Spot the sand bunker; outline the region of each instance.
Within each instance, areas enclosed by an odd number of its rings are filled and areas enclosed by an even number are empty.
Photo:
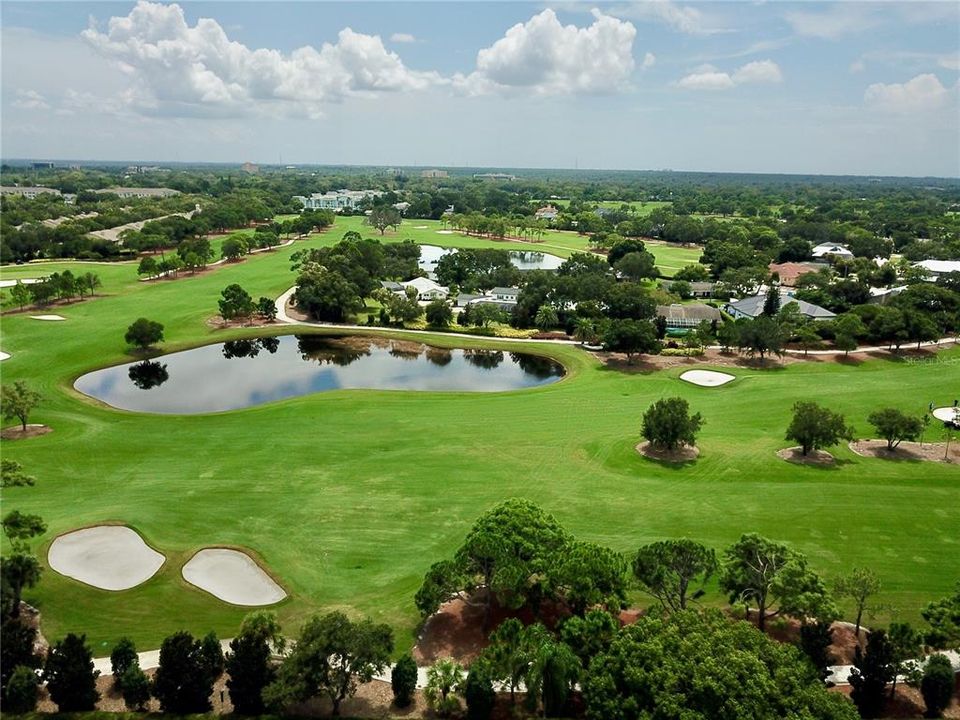
[[[286,593],[249,555],[236,550],[221,548],[207,548],[199,551],[183,566],[182,575],[186,581],[224,601],[235,605],[246,606],[262,606],[276,603],[286,598]]]
[[[150,548],[134,530],[124,526],[97,526],[68,533],[57,537],[51,545],[48,554],[49,566],[57,572],[103,590],[124,590],[137,586],[152,577],[164,563],[164,556]]]
[[[414,226],[413,230],[414,229],[428,229],[428,226],[424,225],[417,225],[419,226]]]
[[[715,371],[703,370],[690,370],[680,375],[680,379],[699,386],[708,387],[716,387],[727,383],[734,380],[735,376],[725,373]]]
[[[435,231],[439,234],[450,235],[454,234],[454,231],[448,230],[437,230],[439,231]]]
[[[938,420],[945,423],[952,423],[957,424],[960,420],[960,409],[953,407],[940,407],[933,410],[931,414]]]
[[[62,321],[66,319],[60,315],[50,314],[42,315],[30,316],[31,319],[46,321]]]
[[[12,356],[11,355],[5,352],[0,351],[0,361],[2,361],[10,358]]]
[[[0,280],[0,288],[13,287],[19,282],[25,285],[36,284],[42,280],[39,278],[22,278],[18,279],[14,279]]]

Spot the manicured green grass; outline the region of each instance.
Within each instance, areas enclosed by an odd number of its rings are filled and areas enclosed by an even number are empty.
[[[588,238],[571,231],[548,230],[543,237],[535,242],[499,241],[471,236],[453,230],[439,221],[411,219],[404,221],[398,230],[389,230],[381,237],[378,232],[363,224],[363,217],[344,217],[338,219],[335,227],[330,233],[339,237],[348,230],[355,230],[365,236],[379,237],[386,242],[400,241],[410,239],[417,243],[454,248],[494,248],[547,253],[566,258],[574,253],[590,251]],[[663,243],[649,242],[646,247],[655,257],[662,274],[669,277],[685,265],[697,263],[702,249],[672,246]]]
[[[629,202],[611,200],[594,203],[600,207],[611,209],[619,209],[624,205],[629,206],[633,212],[642,217],[647,216],[655,210],[664,207],[669,207],[673,204],[669,201],[627,201]],[[570,203],[570,199],[561,199],[557,200],[542,201],[546,204],[564,208],[569,207]]]
[[[45,397],[31,421],[51,425],[53,434],[3,445],[3,454],[37,477],[37,487],[3,490],[3,507],[39,513],[50,527],[37,546],[42,558],[55,535],[86,525],[115,520],[133,526],[169,559],[158,575],[137,589],[116,593],[95,590],[49,571],[25,599],[41,608],[48,637],[85,631],[99,654],[125,633],[147,649],[178,628],[231,635],[245,613],[184,584],[179,575],[181,564],[199,547],[218,544],[246,546],[257,552],[292,595],[277,610],[291,633],[310,612],[340,609],[367,614],[395,626],[401,648],[411,645],[417,618],[412,598],[428,565],[452,554],[477,516],[506,497],[522,496],[540,503],[576,535],[627,552],[656,538],[689,536],[721,549],[746,531],[757,531],[807,552],[814,567],[830,579],[856,565],[874,568],[884,581],[885,615],[917,621],[923,604],[946,593],[960,576],[960,473],[955,466],[870,460],[838,447],[836,469],[793,466],[776,458],[793,402],[811,397],[845,413],[864,435],[868,411],[889,403],[917,413],[931,401],[950,402],[960,381],[960,350],[942,351],[947,363],[914,365],[878,358],[857,366],[813,361],[770,370],[736,369],[737,382],[711,390],[678,381],[679,370],[627,374],[606,368],[577,347],[509,344],[549,353],[566,364],[570,376],[557,384],[528,391],[492,394],[337,391],[227,413],[198,416],[154,416],[111,410],[72,391],[73,378],[96,367],[129,360],[122,338],[126,325],[141,315],[166,325],[166,350],[258,333],[257,329],[218,331],[207,324],[223,286],[237,281],[254,295],[277,295],[291,285],[290,254],[300,247],[333,242],[342,235],[340,221],[333,232],[200,275],[167,282],[138,283],[132,265],[105,268],[103,297],[57,309],[68,321],[46,324],[19,314],[3,317],[0,346],[14,356],[2,363],[3,383],[25,379]],[[687,467],[666,467],[636,454],[641,414],[651,401],[676,394],[705,416],[699,461]],[[477,339],[437,337],[437,344],[476,345]],[[2,278],[25,270],[3,268]]]

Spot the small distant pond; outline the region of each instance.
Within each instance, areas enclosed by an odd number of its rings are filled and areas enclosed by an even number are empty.
[[[141,412],[167,414],[195,414],[234,410],[287,398],[340,389],[495,392],[524,389],[554,382],[565,374],[562,365],[538,355],[491,350],[446,349],[409,341],[373,337],[341,336],[291,335],[287,336],[230,341],[94,371],[78,378],[74,385],[77,390],[117,408]]]
[[[564,261],[564,258],[546,253],[531,251],[521,251],[509,250],[511,263],[520,270],[557,270]],[[446,248],[429,245],[420,245],[421,253],[419,267],[432,275],[435,271],[437,263],[441,257],[447,254],[457,252],[456,248]]]

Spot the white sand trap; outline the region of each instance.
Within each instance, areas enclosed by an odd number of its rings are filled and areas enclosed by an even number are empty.
[[[703,370],[690,370],[680,375],[680,379],[699,386],[708,387],[716,387],[727,383],[735,379],[735,376],[725,373],[715,371]]]
[[[25,285],[36,284],[42,280],[39,278],[21,278],[17,279],[12,279],[0,280],[0,288],[13,287],[19,282]]]
[[[68,533],[57,537],[51,545],[48,554],[48,561],[52,569],[59,573],[103,590],[124,590],[137,586],[152,577],[164,563],[164,556],[149,547],[135,531],[125,526],[97,526]]]
[[[414,229],[428,229],[428,226],[424,225],[417,225],[419,226],[414,226],[413,230]]]
[[[186,581],[224,601],[235,605],[246,606],[262,606],[276,603],[286,598],[286,593],[249,555],[236,550],[220,548],[209,548],[198,551],[182,568],[182,575]]]
[[[945,423],[951,423],[955,425],[960,425],[960,409],[953,407],[940,407],[933,410],[931,414],[938,420]]]
[[[11,355],[5,352],[1,351],[0,352],[0,361],[2,361],[10,358],[12,356]]]
[[[46,321],[63,321],[67,318],[54,314],[48,314],[44,315],[30,316],[31,319]]]
[[[438,229],[437,234],[450,235],[454,234],[454,231],[448,230],[439,230]]]

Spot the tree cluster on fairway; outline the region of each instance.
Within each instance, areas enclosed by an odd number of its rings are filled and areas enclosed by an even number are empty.
[[[127,344],[144,350],[164,340],[164,327],[161,323],[141,317],[132,323],[128,328],[124,336],[124,338]]]
[[[455,286],[466,292],[486,291],[495,287],[510,287],[515,285],[521,280],[521,272],[512,264],[510,252],[506,250],[483,248],[465,248],[441,256],[437,263],[435,270],[438,282],[447,286]]]
[[[221,316],[224,320],[245,319],[249,318],[253,313],[256,307],[252,298],[247,291],[242,288],[239,284],[232,284],[224,288],[221,294],[221,298],[218,302],[219,311]]]
[[[696,439],[696,435],[702,426],[704,421],[700,413],[690,414],[688,402],[679,396],[659,400],[652,404],[643,414],[642,436],[655,447],[673,451],[683,445],[694,446]]]
[[[364,299],[370,296],[383,280],[408,280],[422,274],[418,264],[420,253],[419,246],[411,242],[384,244],[372,239],[363,239],[355,232],[350,231],[334,246],[300,251],[292,256],[294,270],[298,271],[297,289],[293,297],[294,304],[315,319],[337,322],[342,322],[363,308]]]
[[[892,451],[904,440],[914,441],[920,437],[924,429],[924,425],[921,418],[909,415],[896,408],[889,407],[874,411],[868,416],[868,420],[875,429],[879,436],[887,441],[887,448]]]
[[[376,228],[382,236],[388,228],[398,229],[402,220],[400,213],[396,208],[383,204],[372,208],[369,214],[364,221],[367,225]]]
[[[0,391],[0,405],[2,405],[2,413],[5,420],[17,419],[21,424],[21,430],[26,431],[30,413],[39,405],[42,398],[40,394],[31,388],[24,381],[18,380],[11,385],[6,383]]]
[[[46,306],[56,301],[71,301],[78,297],[81,301],[86,296],[93,296],[97,289],[102,286],[102,281],[97,274],[89,272],[76,276],[69,269],[61,272],[55,272],[30,284],[25,284],[19,281],[10,289],[11,299],[21,311],[28,305]]]
[[[853,441],[854,430],[847,425],[844,416],[825,408],[812,401],[801,401],[794,404],[792,419],[784,438],[798,443],[804,456],[811,452],[838,444],[842,440]]]
[[[555,599],[580,612],[596,603],[618,608],[625,598],[625,561],[616,553],[601,546],[575,541],[553,517],[531,502],[518,499],[510,499],[482,515],[476,522],[452,560],[440,561],[429,569],[415,601],[423,617],[429,616],[444,602],[458,596],[466,602],[483,606],[488,619],[494,601],[502,607],[517,608],[530,604],[536,607],[546,599]]]

